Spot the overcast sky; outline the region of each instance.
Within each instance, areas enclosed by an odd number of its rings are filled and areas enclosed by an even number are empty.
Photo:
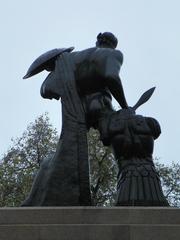
[[[154,156],[159,157],[161,162],[179,161],[180,114],[180,82],[180,0],[153,0],[149,1],[145,0],[128,0],[124,1],[120,0],[102,1],[68,0],[64,1],[56,0],[30,0],[32,1],[18,0],[14,1],[6,0],[1,3],[0,14],[1,43],[0,46],[1,85],[0,102],[1,116],[0,123],[0,154],[2,154],[7,150],[11,143],[11,139],[20,136],[30,122],[34,121],[36,117],[47,111],[53,124],[60,133],[61,119],[60,102],[53,100],[51,101],[42,99],[39,93],[40,87],[47,74],[45,72],[26,80],[22,79],[30,65],[38,56],[47,51],[54,48],[68,47],[73,46],[78,50],[94,46],[96,40],[96,36],[99,32],[110,31],[114,33],[119,39],[118,49],[122,51],[124,55],[124,62],[120,74],[123,84],[127,100],[130,105],[134,105],[142,93],[151,87],[156,86],[156,90],[149,102],[144,105],[136,112],[143,115],[154,117],[160,122],[162,130],[162,134],[155,144],[155,149]],[[117,107],[117,102],[113,104]]]

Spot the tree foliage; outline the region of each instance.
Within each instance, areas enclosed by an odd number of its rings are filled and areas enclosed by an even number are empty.
[[[25,132],[21,135],[23,136],[12,141],[12,146],[2,158],[0,164],[0,206],[19,206],[20,204],[25,198],[30,190],[32,183],[34,177],[41,162],[44,158],[50,154],[55,151],[58,137],[57,136],[57,132],[52,126],[49,122],[49,118],[47,114],[44,114],[37,118],[34,123],[30,123]]]
[[[116,162],[112,153],[111,149],[103,146],[102,142],[99,141],[99,136],[98,132],[92,129],[91,130],[88,135],[89,154],[90,168],[91,190],[93,205],[112,205],[114,201],[116,190],[117,171],[117,167]]]
[[[12,145],[2,158],[0,162],[0,206],[19,206],[26,197],[30,190],[34,178],[41,162],[46,158],[55,152],[58,139],[57,132],[50,123],[48,115],[44,114],[39,117],[32,124],[31,122],[20,138],[13,140]],[[100,206],[108,206],[113,205],[116,193],[117,164],[110,148],[104,147],[100,141],[98,132],[91,129],[88,135],[90,169],[91,190],[93,205]],[[160,164],[156,159],[155,163],[156,167],[160,174],[163,188],[166,197],[171,205],[180,207],[180,165],[172,163],[171,165]]]
[[[158,162],[156,158],[155,162],[156,168],[159,173],[163,190],[165,196],[168,200],[169,204],[172,206],[180,207],[180,164],[175,163],[171,162],[173,163],[170,165],[166,165]]]

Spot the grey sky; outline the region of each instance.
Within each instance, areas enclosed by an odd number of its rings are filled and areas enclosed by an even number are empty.
[[[34,59],[48,50],[58,47],[68,47],[73,46],[78,50],[93,46],[95,42],[96,35],[100,32],[107,31],[111,31],[118,37],[119,41],[118,48],[124,53],[124,63],[121,70],[121,76],[124,88],[129,105],[134,105],[142,93],[153,86],[157,87],[155,92],[150,101],[140,108],[139,107],[138,113],[157,118],[161,124],[162,130],[162,134],[156,142],[154,156],[160,157],[162,162],[178,161],[180,128],[180,114],[179,105],[180,93],[179,89],[180,69],[179,65],[180,61],[180,29],[179,25],[180,21],[180,0],[153,0],[149,1],[145,0],[137,0],[97,1],[93,0],[89,1],[81,0],[72,1],[46,0],[34,0],[28,1],[18,0],[14,1],[6,0],[1,3],[0,15],[1,42],[0,47],[1,57],[0,61],[1,69],[1,84],[0,105],[1,109],[0,132],[0,154],[3,154],[8,148],[11,143],[9,139],[20,136],[25,129],[29,122],[33,121],[37,116],[47,111],[50,113],[51,122],[60,130],[60,103],[56,101],[45,100],[40,97],[39,91],[41,84],[47,73],[42,73],[26,80],[21,80],[28,68]]]

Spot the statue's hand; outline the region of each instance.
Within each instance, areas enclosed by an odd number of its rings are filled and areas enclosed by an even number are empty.
[[[120,110],[119,111],[120,114],[125,115],[130,115],[135,114],[135,111],[133,107],[128,106],[127,108],[123,108]]]
[[[132,107],[130,106],[129,105],[127,110],[132,113],[135,114],[135,109]]]

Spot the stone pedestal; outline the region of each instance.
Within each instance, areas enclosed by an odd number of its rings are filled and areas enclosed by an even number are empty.
[[[102,240],[180,240],[180,209],[168,207],[145,207],[114,207],[110,208],[90,207],[38,207],[28,208],[25,207],[21,208],[0,208],[0,240]]]

